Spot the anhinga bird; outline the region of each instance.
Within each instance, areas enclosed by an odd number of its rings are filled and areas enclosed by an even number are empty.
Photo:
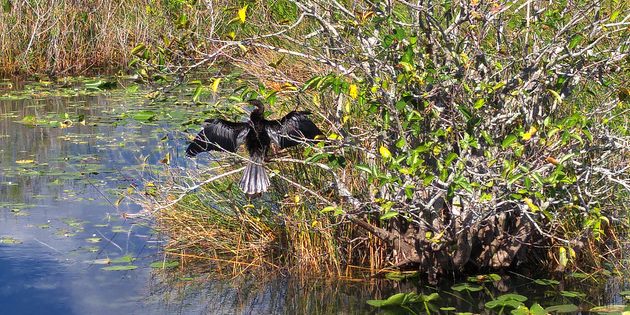
[[[255,195],[267,191],[270,182],[263,164],[268,150],[273,142],[281,148],[287,148],[309,140],[313,140],[317,136],[323,134],[320,130],[307,116],[311,113],[307,111],[292,111],[279,120],[268,120],[264,118],[264,104],[258,100],[250,100],[248,103],[257,107],[252,111],[248,122],[233,122],[216,118],[206,120],[203,130],[199,133],[186,150],[187,156],[193,157],[202,152],[213,150],[222,151],[236,152],[239,146],[245,142],[250,158],[240,181],[240,187],[246,195]]]

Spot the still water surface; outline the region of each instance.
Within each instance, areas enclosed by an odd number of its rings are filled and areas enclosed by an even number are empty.
[[[185,142],[183,134],[172,131],[168,123],[159,124],[131,119],[132,113],[147,109],[148,101],[139,93],[129,93],[122,90],[89,93],[81,89],[65,88],[64,93],[53,93],[36,83],[21,85],[5,81],[0,92],[0,295],[1,314],[174,314],[290,313],[298,308],[330,313],[337,304],[350,313],[363,313],[371,309],[363,302],[373,295],[363,284],[289,284],[286,278],[262,283],[255,281],[243,282],[215,281],[152,269],[149,265],[164,258],[159,249],[162,239],[148,227],[123,218],[122,214],[139,212],[139,206],[125,200],[118,203],[120,192],[131,186],[140,186],[144,168],[159,167],[158,161],[169,151],[174,156],[172,164],[185,166],[188,162],[181,156]],[[293,299],[320,291],[322,287],[330,288],[332,294],[304,299]],[[109,266],[136,266],[133,271],[109,271],[101,269]],[[177,110],[186,113],[195,109],[183,107]]]
[[[127,200],[118,200],[121,192],[132,186],[140,186],[147,169],[160,169],[159,160],[170,151],[173,167],[187,167],[190,162],[182,157],[185,140],[183,133],[174,131],[176,123],[153,123],[132,118],[134,113],[147,109],[149,102],[138,92],[121,89],[102,92],[89,92],[69,86],[54,93],[39,84],[17,85],[4,81],[0,88],[0,314],[216,314],[336,314],[364,314],[378,311],[364,302],[369,299],[383,299],[397,292],[436,292],[435,288],[411,282],[379,281],[328,281],[320,280],[298,281],[280,277],[269,280],[256,279],[233,281],[208,280],[203,277],[153,269],[149,265],[164,258],[159,249],[163,239],[149,227],[123,218],[122,213],[137,213],[140,207]],[[521,293],[530,296],[530,301],[580,304],[585,301],[562,297],[549,288],[521,281],[510,284]],[[616,281],[588,292],[591,305],[624,304],[623,298],[618,293],[627,283]],[[456,306],[459,311],[481,312],[488,297],[442,293],[442,305]],[[196,108],[183,106],[168,110],[181,116],[192,115]],[[112,266],[126,266],[134,270],[118,271],[102,270]]]

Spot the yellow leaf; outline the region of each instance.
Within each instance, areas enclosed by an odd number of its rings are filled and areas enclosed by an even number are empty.
[[[576,252],[572,249],[574,248],[568,247],[569,257],[573,259],[576,258]]]
[[[381,146],[379,149],[379,151],[381,155],[384,159],[388,159],[392,157],[391,153],[388,148],[384,147],[386,146]]]
[[[213,82],[211,86],[211,90],[215,95],[218,89],[219,84],[221,80],[221,78],[216,78]]]
[[[349,95],[354,99],[356,99],[358,96],[358,89],[357,85],[353,84],[352,83],[349,87]]]
[[[68,119],[67,119],[63,121],[62,121],[60,125],[60,128],[67,128],[72,126],[73,124],[72,120]]]
[[[562,267],[566,267],[567,265],[569,260],[567,256],[566,250],[564,247],[560,247],[559,250],[559,262]]]
[[[562,98],[559,93],[554,90],[550,89],[548,89],[548,90],[560,105],[562,102]]]
[[[528,207],[529,207],[530,211],[535,213],[536,212],[540,210],[538,206],[536,206],[530,198],[523,198],[523,200]]]
[[[19,164],[29,164],[34,163],[34,160],[16,160],[16,163]]]
[[[528,132],[527,132],[523,134],[522,139],[523,141],[527,141],[530,140],[533,135],[537,132],[537,128],[533,126],[531,126]]]
[[[329,140],[338,140],[342,138],[338,135],[334,133],[331,133],[328,137]]]
[[[119,206],[125,197],[123,194],[122,196],[121,196],[116,200],[115,205],[116,207],[120,207]]]
[[[160,163],[168,165],[170,164],[170,152],[167,152],[164,158],[159,161]]]
[[[249,5],[245,5],[244,7],[238,10],[238,17],[242,24],[243,23],[246,21],[246,13],[248,6]]]

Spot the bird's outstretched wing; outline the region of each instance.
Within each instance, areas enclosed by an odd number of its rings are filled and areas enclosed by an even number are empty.
[[[324,135],[321,131],[307,116],[311,113],[307,111],[292,111],[279,120],[270,120],[265,122],[265,129],[273,142],[283,148],[294,146],[300,143],[303,143],[313,139],[319,135]]]
[[[204,124],[204,128],[189,145],[186,151],[187,156],[193,157],[202,152],[213,150],[220,151],[226,151],[235,152],[244,141],[249,131],[249,126],[247,123],[237,122],[233,122],[221,119],[207,119]]]

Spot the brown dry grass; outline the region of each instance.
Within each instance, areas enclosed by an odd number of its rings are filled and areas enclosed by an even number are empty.
[[[186,263],[188,269],[203,266],[207,272],[209,264],[217,274],[231,277],[259,271],[285,273],[353,278],[358,274],[376,274],[383,271],[385,259],[380,240],[369,235],[341,217],[336,217],[318,211],[329,205],[305,192],[304,188],[309,189],[327,198],[333,197],[324,184],[328,182],[327,175],[316,168],[290,163],[269,163],[268,169],[305,186],[299,188],[277,176],[272,176],[272,189],[260,199],[247,200],[237,186],[240,172],[206,184],[192,191],[173,187],[190,187],[190,180],[194,179],[198,183],[216,175],[212,172],[200,173],[195,170],[168,170],[168,181],[157,186],[154,195],[141,195],[139,201],[143,208],[149,211],[158,231],[168,236],[165,253]],[[230,171],[218,167],[216,173]],[[280,201],[271,204],[268,199]],[[347,171],[352,172],[350,164]]]
[[[100,0],[92,1],[46,0],[44,1],[10,1],[11,5],[8,11],[0,11],[0,57],[0,76],[40,73],[67,75],[110,71],[123,68],[131,59],[130,50],[139,43],[148,43],[160,41],[162,37],[170,37],[176,30],[172,23],[180,13],[187,13],[192,25],[203,31],[206,17],[203,12],[189,5],[178,5],[176,1],[156,1],[144,0],[122,1]]]

